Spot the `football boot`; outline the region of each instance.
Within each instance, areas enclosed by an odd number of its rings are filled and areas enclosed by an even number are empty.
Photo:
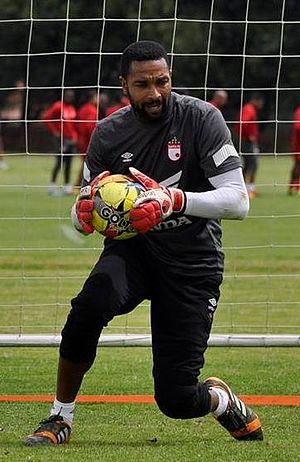
[[[215,377],[210,377],[204,382],[208,387],[210,389],[219,388],[225,391],[228,395],[229,400],[226,411],[216,418],[221,425],[237,440],[263,440],[263,434],[260,420],[253,410],[250,408],[233,393],[227,384],[220,379]]]
[[[70,438],[71,431],[71,427],[64,421],[62,416],[58,415],[53,415],[46,419],[40,422],[40,426],[34,431],[34,433],[26,437],[24,441],[26,445],[31,446],[36,445],[59,444],[68,443]]]

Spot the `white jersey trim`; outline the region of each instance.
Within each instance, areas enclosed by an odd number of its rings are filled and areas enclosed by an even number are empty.
[[[179,171],[179,172],[172,176],[160,182],[160,184],[161,184],[166,187],[177,187],[182,174],[182,170]]]
[[[212,156],[216,167],[218,167],[228,158],[233,156],[234,157],[239,157],[239,156],[234,146],[230,144],[226,144],[220,149]]]
[[[87,166],[86,162],[84,162],[83,173],[83,177],[85,181],[89,183],[91,180],[91,174],[89,168]]]

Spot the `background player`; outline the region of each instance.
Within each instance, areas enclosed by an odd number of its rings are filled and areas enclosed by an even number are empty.
[[[107,106],[105,110],[105,115],[108,116],[120,109],[130,104],[130,102],[128,98],[124,95],[118,95],[117,100],[112,104]]]
[[[56,101],[49,106],[44,112],[42,116],[46,126],[55,139],[55,148],[58,153],[55,159],[55,163],[51,173],[51,179],[48,191],[50,195],[59,195],[59,190],[56,185],[56,181],[62,165],[63,169],[64,181],[63,194],[72,194],[71,175],[71,168],[73,155],[77,150],[77,139],[78,137],[75,125],[76,113],[76,109],[74,105],[74,101],[75,95],[73,90],[69,89],[64,91],[63,100]]]
[[[249,197],[251,199],[256,197],[257,193],[255,181],[258,168],[258,156],[260,152],[259,145],[259,141],[260,135],[259,126],[257,122],[257,114],[264,106],[264,99],[262,95],[258,93],[253,93],[249,102],[244,105],[243,106],[239,116],[239,121],[235,126],[235,131],[238,137],[241,138],[241,149],[243,156],[243,173]]]
[[[249,202],[238,155],[231,141],[230,133],[219,111],[201,100],[172,92],[169,65],[166,51],[160,44],[150,41],[132,43],[124,50],[121,62],[121,81],[124,93],[130,100],[131,104],[99,122],[89,145],[84,172],[84,186],[72,210],[72,216],[75,227],[86,235],[93,232],[91,212],[93,208],[90,192],[90,181],[114,173],[129,173],[147,189],[137,201],[131,213],[132,224],[139,234],[135,237],[126,241],[105,240],[104,250],[80,292],[71,302],[72,307],[62,333],[56,395],[50,415],[26,441],[29,445],[67,442],[70,436],[75,400],[83,378],[95,359],[98,340],[102,330],[114,317],[131,311],[145,299],[150,299],[155,400],[161,411],[171,418],[188,419],[212,413],[235,439],[262,440],[261,424],[256,414],[234,395],[228,386],[220,379],[212,377],[201,383],[197,378],[204,363],[204,355],[220,293],[219,289],[223,275],[220,218],[243,219],[248,212]],[[175,136],[177,141],[176,156],[172,147]]]
[[[290,195],[295,194],[300,194],[300,106],[298,106],[295,111],[293,117],[294,122],[293,125],[292,134],[291,147],[293,154],[293,166],[291,170],[289,188],[288,192]]]
[[[218,109],[222,111],[222,110],[226,105],[228,102],[228,93],[224,90],[216,90],[213,94],[213,96],[211,100],[208,102]]]
[[[99,104],[100,99],[99,94],[96,90],[90,90],[86,95],[86,101],[82,104],[80,106],[77,112],[77,117],[76,128],[78,135],[78,142],[77,142],[82,162],[79,170],[79,174],[77,180],[75,184],[77,186],[81,186],[82,180],[83,165],[89,142],[93,131],[96,125],[96,121],[100,118],[99,113],[100,109]]]

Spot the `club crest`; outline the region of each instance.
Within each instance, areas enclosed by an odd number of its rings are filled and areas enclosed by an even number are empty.
[[[181,150],[181,144],[179,140],[175,137],[173,137],[168,143],[168,156],[170,160],[175,161],[179,160],[180,159],[182,155]]]

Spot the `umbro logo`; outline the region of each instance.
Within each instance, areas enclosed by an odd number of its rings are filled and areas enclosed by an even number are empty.
[[[217,306],[217,302],[215,298],[210,298],[209,301],[208,310],[211,310],[209,311],[214,312],[216,310]]]
[[[132,160],[133,154],[129,152],[126,152],[122,154],[121,157],[124,163],[125,162],[130,162]]]

